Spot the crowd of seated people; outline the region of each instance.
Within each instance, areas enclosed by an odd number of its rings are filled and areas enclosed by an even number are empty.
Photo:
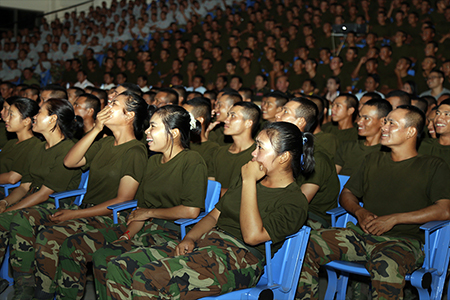
[[[388,300],[386,287],[395,289],[395,297],[403,297],[404,275],[421,265],[423,237],[415,224],[450,219],[450,192],[444,178],[450,178],[450,65],[444,50],[448,36],[444,29],[450,17],[448,0],[403,2],[367,1],[212,1],[112,1],[110,8],[106,4],[78,14],[74,12],[30,31],[24,28],[16,38],[9,32],[2,35],[0,54],[0,184],[22,182],[9,196],[0,195],[0,257],[10,248],[16,299],[51,299],[55,297],[83,298],[88,262],[92,262],[98,299],[152,298],[198,298],[255,285],[264,265],[262,243],[272,239],[277,250],[284,239],[305,224],[314,228],[296,299],[316,299],[318,268],[328,260],[368,260],[372,279],[372,297]],[[180,242],[179,227],[172,221],[179,218],[195,218],[204,208],[207,179],[221,182],[221,200],[212,212]],[[340,205],[356,216],[360,224],[344,231],[329,229],[332,220],[325,212],[338,206],[339,175],[352,176],[340,199]],[[77,187],[81,173],[90,170],[86,198],[79,208],[68,200],[57,209],[49,194]],[[107,206],[137,198],[138,210],[122,213],[116,225]],[[369,242],[376,246],[370,257],[325,255],[327,248],[345,253]],[[332,35],[332,26],[347,23],[367,24],[367,33],[348,33],[343,38]],[[216,278],[208,285],[193,278],[205,274],[196,263],[198,257],[211,259],[207,271]],[[215,269],[215,255],[226,257],[226,267],[233,276]],[[228,262],[243,250],[246,254],[238,265]],[[396,259],[386,258],[394,243],[402,246],[395,250]],[[378,262],[381,258],[389,262],[389,275]],[[409,181],[416,183],[409,193],[401,193],[411,185]],[[400,203],[387,209],[390,200]],[[8,284],[0,281],[0,291]]]

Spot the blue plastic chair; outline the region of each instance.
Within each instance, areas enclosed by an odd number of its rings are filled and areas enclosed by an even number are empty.
[[[442,297],[447,270],[449,264],[450,248],[450,221],[434,221],[423,224],[420,228],[425,231],[425,246],[424,244],[425,260],[423,266],[412,273],[406,275],[405,279],[411,283],[418,291],[421,300],[428,299],[441,299]],[[337,261],[333,261],[325,265],[328,276],[328,284],[325,299],[336,299],[341,300],[345,299],[346,295],[348,279],[350,274],[356,274],[362,276],[370,276],[363,264],[353,262]],[[340,207],[329,212],[332,216],[332,227],[345,227],[346,221],[352,221],[355,225],[357,222],[354,216],[348,217],[349,213]],[[338,277],[337,271],[340,273]]]
[[[216,181],[208,180],[207,191],[205,202],[205,211],[199,214],[199,216],[195,219],[179,219],[174,222],[180,225],[181,233],[181,239],[185,237],[186,231],[186,226],[197,223],[200,220],[214,208],[220,197],[221,185],[220,183]],[[118,222],[118,212],[123,210],[137,207],[137,200],[132,200],[121,203],[109,206],[107,207],[113,211],[113,219],[115,224],[119,223]]]
[[[40,74],[41,82],[40,82],[43,87],[47,86],[47,84],[49,84],[51,80],[51,76],[50,69],[49,69],[44,72],[43,72]]]
[[[340,184],[340,186],[339,197],[345,185],[350,178],[350,176],[342,175],[338,175],[338,177]]]
[[[88,181],[89,175],[89,170],[87,171],[82,173],[81,180],[80,179],[79,189],[55,193],[50,195],[51,198],[54,198],[56,208],[60,208],[59,200],[65,198],[77,196],[73,203],[77,205],[78,206],[80,206],[84,198],[87,188]]]
[[[238,290],[218,296],[201,298],[201,300],[208,300],[249,299],[266,299],[291,300],[295,298],[297,288],[303,262],[307,247],[311,229],[304,225],[299,232],[287,237],[282,247],[275,254],[271,259],[271,241],[265,242],[266,261],[266,265],[264,269],[264,273],[255,287]]]

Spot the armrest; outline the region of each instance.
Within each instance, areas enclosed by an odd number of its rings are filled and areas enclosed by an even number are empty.
[[[422,230],[432,232],[436,230],[441,228],[450,223],[450,221],[446,220],[447,221],[431,221],[424,224],[419,228],[422,229]]]
[[[348,213],[344,208],[340,207],[335,207],[337,208],[331,209],[332,210],[325,212],[330,215],[331,215],[331,226],[334,227],[336,226],[337,221],[338,217],[342,216]]]
[[[54,193],[49,196],[50,197],[55,199],[55,204],[56,208],[59,208],[59,200],[62,199],[70,197],[78,196],[83,195],[86,193],[86,189],[77,189],[75,190],[66,191],[62,192]]]
[[[119,223],[118,222],[118,218],[117,213],[120,211],[132,208],[136,208],[137,206],[137,200],[130,200],[125,202],[116,204],[107,207],[113,211],[113,219],[115,224]]]
[[[198,223],[203,217],[207,215],[207,213],[205,212],[201,212],[197,218],[193,219],[179,219],[173,222],[176,224],[180,225],[181,237],[182,240],[185,237],[186,233],[186,226],[192,225]]]
[[[434,221],[428,222],[419,228],[425,231],[425,238],[424,251],[425,255],[424,268],[428,270],[434,266],[437,267],[433,262],[434,260],[441,261],[447,254],[448,248],[450,241],[450,228],[448,225],[450,221],[446,220],[447,221]],[[447,269],[447,265],[445,262],[441,262],[441,265],[445,267],[445,273]],[[440,252],[444,251],[445,255]],[[443,269],[438,271],[444,271]]]

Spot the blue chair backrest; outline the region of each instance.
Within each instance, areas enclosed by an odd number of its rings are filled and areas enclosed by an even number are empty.
[[[221,185],[218,181],[208,180],[207,188],[207,192],[205,200],[205,212],[208,213],[212,211],[217,203],[220,197]]]
[[[340,184],[340,190],[339,195],[340,195],[344,187],[348,180],[349,180],[350,176],[342,175],[338,175],[339,180]]]
[[[79,189],[87,189],[88,182],[89,176],[89,170],[83,172],[81,176],[80,184],[79,185]],[[84,194],[77,196],[77,197],[74,202],[77,206],[80,206],[84,198],[85,194]]]

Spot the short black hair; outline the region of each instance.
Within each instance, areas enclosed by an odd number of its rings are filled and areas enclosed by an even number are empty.
[[[255,104],[251,102],[247,102],[241,101],[236,103],[232,106],[238,106],[243,108],[242,113],[245,120],[250,120],[253,122],[251,130],[252,134],[252,136],[255,136],[258,130],[259,125],[259,121],[261,117],[261,111],[259,107]]]
[[[366,106],[366,105],[369,106],[376,107],[377,111],[377,117],[380,119],[386,117],[392,109],[392,106],[387,100],[383,99],[372,99],[368,101],[363,105]]]

